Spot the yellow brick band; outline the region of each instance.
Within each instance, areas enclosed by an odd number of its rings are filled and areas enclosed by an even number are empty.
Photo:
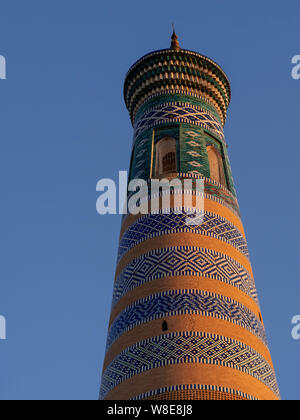
[[[158,383],[160,387],[174,386],[182,383],[187,384],[200,383],[214,386],[231,388],[236,389],[246,394],[252,395],[259,400],[278,400],[278,397],[266,386],[260,381],[242,372],[222,366],[199,364],[184,364],[180,366],[176,365],[170,365],[142,373],[131,378],[117,386],[104,398],[107,400],[128,400],[139,394],[144,393],[156,388]]]

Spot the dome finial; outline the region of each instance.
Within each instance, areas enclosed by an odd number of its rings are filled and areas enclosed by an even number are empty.
[[[174,23],[172,23],[173,31],[173,33],[171,39],[172,39],[171,44],[171,49],[177,50],[177,51],[181,49],[179,44],[178,37],[175,31],[175,27]]]

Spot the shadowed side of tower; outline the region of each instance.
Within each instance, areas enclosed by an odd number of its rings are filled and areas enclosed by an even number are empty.
[[[243,227],[240,216],[223,129],[230,100],[230,86],[226,75],[218,65],[203,55],[180,48],[177,36],[174,31],[170,49],[156,51],[145,56],[132,66],[126,77],[124,91],[125,100],[134,129],[133,147],[129,179],[166,179],[192,180],[193,205],[197,203],[196,179],[204,181],[204,210],[199,210],[203,218],[200,225],[187,225],[185,212],[177,212],[174,194],[171,194],[171,210],[167,215],[162,211],[152,214],[126,215],[122,223],[112,306],[100,394],[100,399],[144,399],[201,400],[280,399],[279,392],[265,333]]]

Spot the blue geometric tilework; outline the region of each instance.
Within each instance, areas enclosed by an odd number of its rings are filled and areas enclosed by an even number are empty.
[[[164,104],[167,102],[176,103],[188,102],[188,105],[195,105],[204,109],[208,112],[213,115],[221,122],[219,114],[216,110],[205,97],[196,94],[192,96],[191,91],[188,97],[183,94],[176,94],[173,89],[169,90],[169,89],[164,91],[157,94],[150,95],[146,101],[144,101],[142,105],[140,105],[134,117],[135,122],[140,119],[143,114],[148,110],[156,107],[157,105]]]
[[[177,391],[177,392],[197,390],[202,391],[209,391],[220,392],[243,398],[249,400],[255,401],[257,398],[243,392],[233,389],[225,387],[221,387],[212,385],[194,384],[185,384],[179,385],[170,386],[154,390],[149,391],[131,398],[131,400],[141,400],[146,399],[166,393]]]
[[[151,161],[151,143],[152,133],[145,133],[144,137],[140,139],[133,151],[130,172],[130,177],[129,181],[134,178],[141,179],[146,179],[149,177]]]
[[[258,303],[258,299],[254,280],[241,264],[229,257],[216,251],[203,248],[183,246],[153,250],[139,257],[132,260],[117,277],[114,286],[114,291],[112,304],[113,308],[119,300],[127,293],[137,287],[157,279],[161,279],[166,277],[187,276],[192,278],[201,277],[217,280],[233,286],[244,292]]]
[[[207,152],[207,148],[205,132],[203,128],[195,127],[192,130],[190,126],[181,126],[180,147],[180,168],[181,172],[187,172],[191,174],[197,175],[201,175],[205,177],[210,178],[210,166]],[[217,147],[219,147],[220,142],[216,140]]]
[[[135,136],[140,135],[143,131],[160,124],[173,123],[187,123],[199,126],[211,131],[220,139],[224,140],[224,135],[223,128],[218,119],[210,112],[202,107],[183,102],[167,102],[155,106],[147,110],[134,124]]]
[[[243,305],[227,297],[213,293],[200,290],[183,289],[185,290],[170,290],[151,295],[137,301],[130,305],[116,317],[108,331],[107,345],[107,349],[123,334],[137,326],[154,320],[171,316],[190,314],[206,316],[225,320],[240,326],[246,329],[256,336],[267,345],[265,331],[263,325],[253,312]]]
[[[101,390],[100,391],[100,399],[104,399],[108,392],[121,383],[137,374],[156,368],[173,364],[190,363],[196,363],[209,364],[223,366],[238,370],[250,375],[263,383],[268,387],[279,397],[279,392],[274,371],[265,359],[252,348],[232,339],[213,334],[194,332],[177,332],[149,338],[133,345],[121,352],[108,366],[103,373]]]
[[[144,241],[159,236],[174,233],[194,233],[212,237],[226,242],[233,246],[246,256],[249,257],[248,247],[245,239],[241,232],[231,223],[224,218],[209,212],[199,213],[203,218],[203,222],[199,225],[194,226],[186,224],[187,213],[176,214],[171,210],[170,214],[151,214],[143,216],[127,229],[120,241],[118,255],[118,261],[132,248]]]

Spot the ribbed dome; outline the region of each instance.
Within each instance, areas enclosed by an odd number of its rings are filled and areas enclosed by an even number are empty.
[[[225,124],[228,106],[229,106],[231,94],[229,81],[226,75],[218,65],[210,59],[198,53],[181,49],[166,49],[153,52],[146,55],[137,61],[130,69],[126,76],[124,87],[124,98],[133,124],[137,113],[140,106],[153,96],[163,95],[166,91],[189,96],[197,97],[213,106],[216,110],[223,125]]]

